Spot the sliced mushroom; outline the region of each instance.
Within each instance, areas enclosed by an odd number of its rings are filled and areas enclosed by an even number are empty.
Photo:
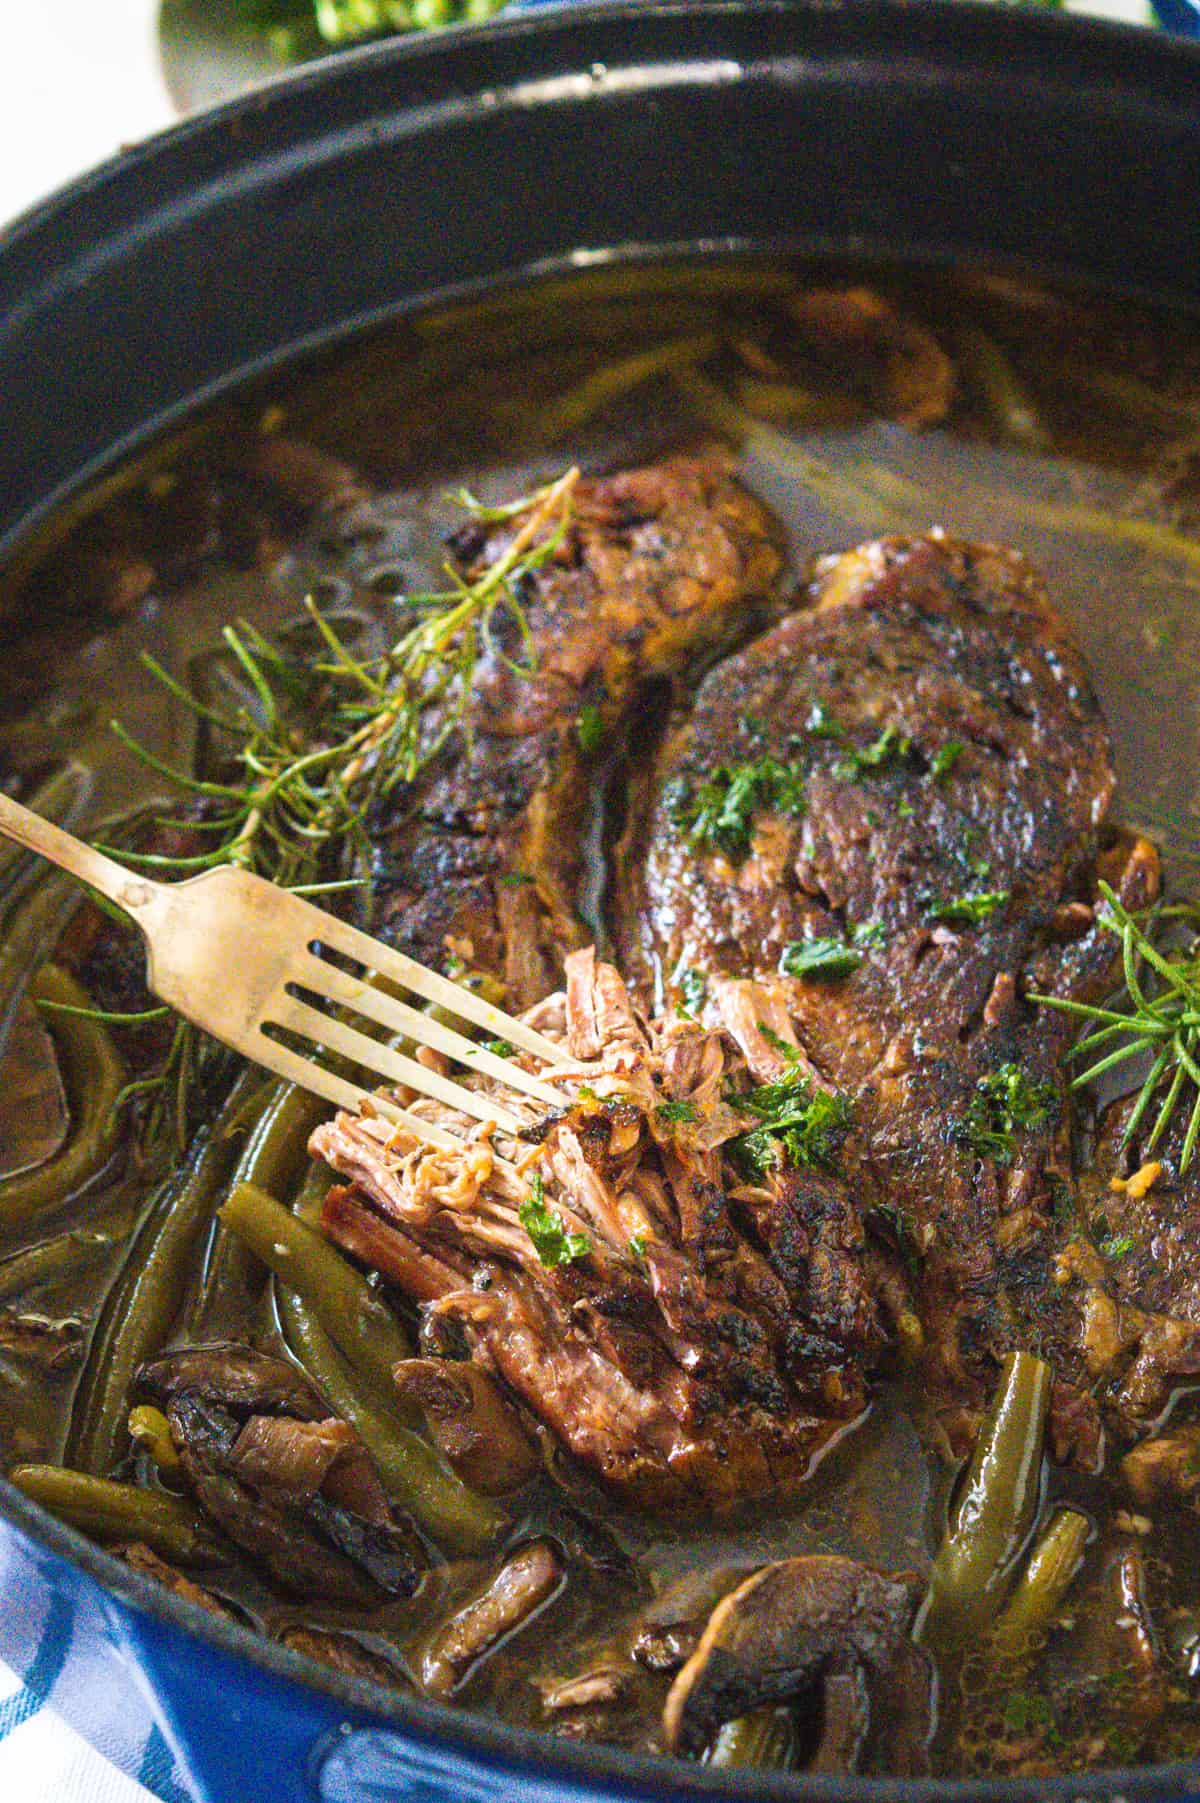
[[[716,1605],[750,1575],[744,1567],[720,1567],[708,1570],[690,1572],[663,1592],[639,1612],[631,1635],[630,1652],[632,1659],[651,1672],[676,1673],[695,1651],[708,1619]]]
[[[64,1370],[79,1362],[83,1349],[83,1326],[79,1319],[72,1317],[56,1319],[34,1312],[3,1311],[0,1315],[0,1351],[22,1362],[49,1371]]]
[[[401,1396],[415,1403],[423,1414],[429,1433],[453,1469],[469,1486],[486,1495],[504,1495],[523,1487],[537,1476],[542,1466],[538,1448],[526,1432],[515,1410],[507,1403],[495,1381],[474,1362],[427,1358],[406,1360],[396,1365],[392,1374]]]
[[[148,1546],[141,1542],[133,1542],[115,1546],[111,1550],[134,1570],[154,1579],[164,1587],[183,1600],[194,1603],[208,1612],[226,1619],[235,1619],[233,1612],[217,1597],[161,1558]]]
[[[892,1669],[920,1659],[907,1638],[920,1583],[913,1573],[888,1576],[840,1556],[805,1556],[778,1562],[755,1573],[716,1606],[692,1656],[675,1679],[663,1710],[664,1739],[669,1750],[696,1755],[723,1722],[795,1696],[833,1676],[862,1674],[861,1693],[836,1692],[838,1708],[861,1694],[857,1722],[831,1732],[827,1758],[838,1745],[853,1759],[865,1740],[876,1698],[891,1716],[900,1697]]]
[[[428,1560],[410,1525],[392,1512],[370,1455],[352,1426],[328,1415],[324,1402],[291,1365],[246,1347],[219,1345],[176,1351],[140,1368],[137,1389],[163,1408],[184,1482],[198,1504],[249,1557],[264,1567],[277,1582],[301,1595],[374,1607],[384,1595],[410,1596],[417,1588]]]
[[[1133,1497],[1143,1507],[1151,1507],[1157,1502],[1171,1498],[1189,1500],[1200,1491],[1200,1423],[1189,1423],[1176,1428],[1172,1432],[1146,1440],[1133,1447],[1121,1461],[1121,1475]]]
[[[562,1578],[562,1567],[556,1551],[544,1540],[529,1543],[509,1558],[481,1593],[450,1617],[428,1642],[420,1665],[421,1686],[434,1697],[446,1697],[454,1691],[476,1665],[497,1643],[524,1625],[559,1588]]]
[[[1148,1598],[1145,1563],[1140,1547],[1131,1546],[1123,1550],[1108,1575],[1115,1607],[1113,1621],[1124,1652],[1124,1669],[1131,1680],[1127,1704],[1130,1716],[1141,1722],[1151,1722],[1161,1714],[1166,1704],[1166,1679],[1160,1667],[1156,1634]]]
[[[285,1627],[279,1634],[280,1642],[290,1650],[300,1653],[350,1677],[365,1678],[392,1688],[405,1688],[403,1675],[382,1658],[371,1652],[350,1635],[299,1625]]]
[[[537,1681],[537,1687],[541,1692],[544,1709],[548,1712],[588,1708],[616,1702],[628,1687],[629,1673],[613,1666],[603,1666],[569,1679],[546,1679]]]

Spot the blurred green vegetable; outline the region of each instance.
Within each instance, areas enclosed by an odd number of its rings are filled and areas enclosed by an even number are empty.
[[[480,22],[500,13],[507,0],[238,0],[237,17],[248,31],[268,36],[279,55],[287,60],[295,60],[330,47],[339,47],[379,35],[431,29],[454,24]]]

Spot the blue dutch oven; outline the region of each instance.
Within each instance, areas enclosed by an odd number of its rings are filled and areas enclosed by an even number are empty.
[[[621,2],[517,14],[489,28],[374,46],[301,72],[125,154],[29,214],[0,239],[0,552],[57,503],[147,436],[247,376],[409,309],[549,271],[672,254],[847,252],[947,262],[980,259],[1193,306],[1200,300],[1200,48],[1095,23],[926,1],[836,5],[814,0]],[[8,1715],[46,1700],[119,1763],[144,1747],[141,1777],[182,1803],[590,1803],[730,1796],[889,1799],[1200,1797],[1200,1771],[1184,1767],[1060,1780],[950,1784],[727,1775],[553,1741],[345,1679],[161,1592],[0,1483],[0,1653],[27,1683]]]

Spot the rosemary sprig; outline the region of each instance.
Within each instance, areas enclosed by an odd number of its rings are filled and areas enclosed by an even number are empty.
[[[1178,1163],[1181,1175],[1189,1167],[1200,1132],[1200,939],[1185,948],[1158,948],[1150,935],[1170,921],[1197,921],[1197,910],[1191,903],[1156,907],[1140,917],[1129,912],[1109,885],[1099,884],[1105,906],[1097,915],[1098,923],[1121,940],[1123,985],[1112,1006],[1098,1006],[1032,992],[1029,999],[1089,1023],[1090,1029],[1067,1054],[1072,1061],[1091,1061],[1072,1079],[1072,1090],[1088,1086],[1122,1065],[1139,1058],[1149,1063],[1122,1135],[1121,1147],[1128,1146],[1157,1099],[1158,1107],[1143,1150],[1152,1155],[1181,1103],[1191,1106]]]
[[[232,714],[217,711],[147,656],[145,666],[197,718],[235,742],[220,780],[208,780],[168,764],[114,721],[112,729],[140,761],[206,806],[196,821],[159,822],[210,837],[202,852],[177,855],[104,846],[122,859],[162,875],[181,877],[231,863],[310,895],[362,885],[347,873],[350,853],[367,850],[365,823],[373,806],[417,778],[457,729],[470,748],[472,679],[480,650],[488,650],[521,676],[535,673],[531,638],[520,595],[522,581],[555,554],[570,523],[573,493],[580,471],[572,470],[509,507],[486,509],[463,489],[456,498],[479,522],[492,525],[528,513],[509,545],[472,583],[447,565],[448,589],[404,598],[415,623],[382,658],[359,660],[310,598],[306,605],[323,647],[318,659],[302,663],[248,625],[226,626],[222,635],[253,700]],[[178,1146],[189,1139],[192,1091],[215,1046],[179,1020],[161,1067],[129,1084],[118,1101],[150,1100],[145,1135],[154,1140],[169,1120]],[[519,663],[500,649],[496,631],[502,613],[514,623],[527,660]],[[104,1016],[108,1024],[137,1026],[150,1015]]]
[[[233,863],[308,893],[342,885],[345,872],[330,868],[329,854],[348,842],[362,844],[365,818],[373,805],[419,775],[457,729],[471,743],[471,681],[480,650],[491,650],[519,675],[534,673],[529,630],[520,598],[521,581],[554,555],[567,529],[578,471],[573,469],[518,505],[529,514],[502,555],[469,584],[448,565],[449,589],[406,598],[416,622],[382,658],[364,661],[355,657],[311,599],[305,604],[323,644],[323,656],[305,667],[249,626],[226,627],[222,636],[255,698],[232,719],[218,714],[150,661],[149,669],[200,718],[241,739],[228,781],[203,780],[166,763],[114,722],[113,730],[144,764],[216,810],[201,826],[215,842],[193,855],[135,854],[133,860],[152,870],[181,875]],[[513,620],[528,657],[521,663],[498,650],[496,631],[498,611]],[[510,517],[519,509],[484,509],[463,491],[459,501],[484,522]]]

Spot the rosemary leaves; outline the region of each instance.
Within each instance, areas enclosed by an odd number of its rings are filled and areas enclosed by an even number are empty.
[[[1150,936],[1162,925],[1175,921],[1196,922],[1196,907],[1185,903],[1157,908],[1140,918],[1129,912],[1109,885],[1100,883],[1105,907],[1097,914],[1098,924],[1121,939],[1123,990],[1112,1006],[1102,1007],[1033,992],[1029,999],[1089,1023],[1090,1029],[1067,1054],[1073,1062],[1087,1064],[1073,1079],[1074,1090],[1093,1084],[1125,1063],[1140,1059],[1147,1067],[1122,1134],[1122,1146],[1131,1141],[1153,1107],[1156,1111],[1141,1150],[1150,1157],[1180,1108],[1191,1106],[1179,1156],[1180,1174],[1189,1167],[1200,1131],[1200,940],[1185,948],[1160,949]]]

